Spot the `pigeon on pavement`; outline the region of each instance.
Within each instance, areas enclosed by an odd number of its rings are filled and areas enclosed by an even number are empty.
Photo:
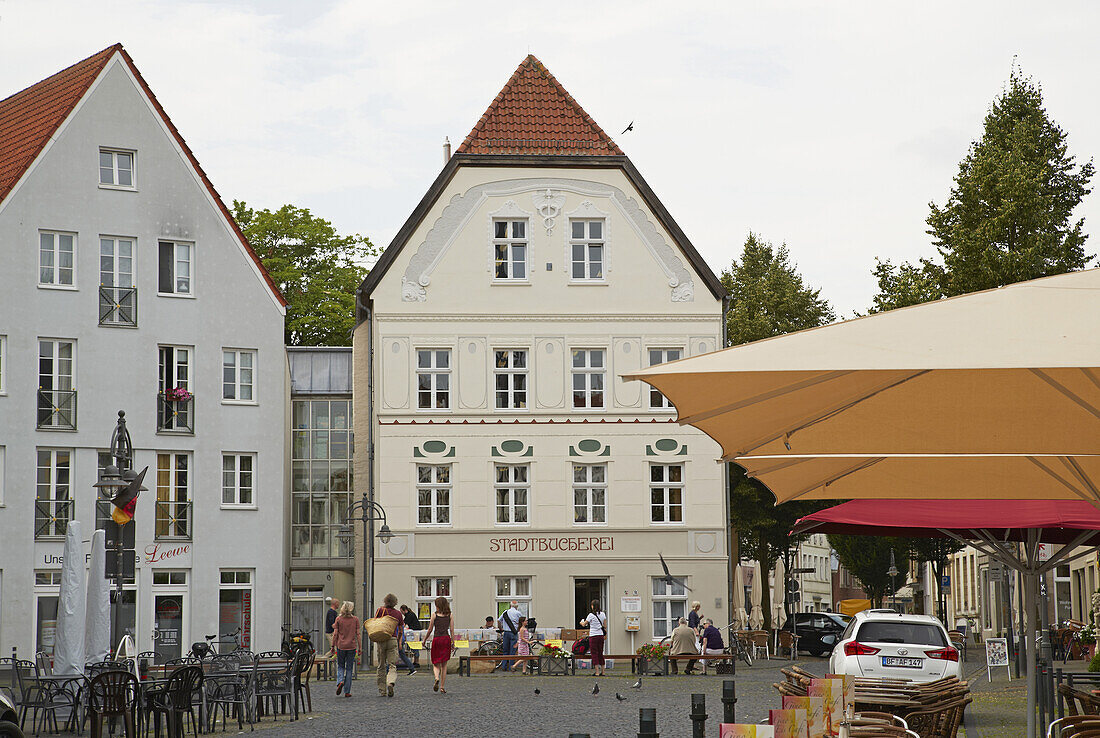
[[[598,683],[594,685],[592,691],[593,696],[594,695],[598,695],[600,690],[599,687]]]
[[[615,694],[616,699],[621,702],[626,700],[626,698],[619,693],[617,691]]]
[[[533,692],[537,695],[541,694],[541,692],[539,688],[535,688]]]
[[[640,677],[632,686],[631,684],[631,689],[641,689],[642,685],[642,680]]]

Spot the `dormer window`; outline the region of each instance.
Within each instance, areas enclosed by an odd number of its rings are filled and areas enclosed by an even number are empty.
[[[527,220],[493,220],[493,236],[494,280],[526,281],[528,277],[527,259],[528,249],[526,230]]]
[[[111,188],[135,189],[135,151],[100,148],[99,155],[100,186]]]
[[[605,259],[604,220],[571,220],[570,252],[571,256],[571,278],[575,281],[603,281],[605,277]]]

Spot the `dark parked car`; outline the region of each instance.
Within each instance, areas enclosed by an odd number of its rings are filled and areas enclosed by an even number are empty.
[[[19,729],[17,715],[15,710],[15,706],[3,689],[0,689],[0,738],[23,738],[23,732]]]
[[[815,657],[829,654],[840,639],[840,635],[846,627],[851,618],[842,614],[823,612],[794,613],[781,630],[790,631],[794,630],[791,625],[796,626],[796,632],[799,637],[799,650],[808,652]]]

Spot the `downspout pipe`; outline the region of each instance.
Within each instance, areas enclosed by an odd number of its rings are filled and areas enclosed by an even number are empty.
[[[724,496],[723,501],[725,544],[728,558],[727,563],[727,603],[729,622],[733,621],[732,605],[734,598],[734,574],[740,556],[737,538],[732,529],[730,502],[732,490],[730,484],[730,462],[723,462],[723,482]],[[726,348],[728,344],[728,317],[730,306],[730,297],[726,294],[722,299],[721,348]]]

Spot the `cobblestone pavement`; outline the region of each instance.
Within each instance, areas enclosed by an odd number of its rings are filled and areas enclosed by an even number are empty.
[[[373,672],[354,681],[352,698],[336,697],[334,681],[312,682],[313,712],[296,721],[265,719],[254,728],[260,738],[311,736],[338,738],[390,734],[402,736],[452,736],[525,738],[539,736],[567,738],[572,732],[598,737],[636,737],[639,707],[656,707],[659,732],[663,738],[677,738],[691,736],[690,705],[692,693],[705,693],[708,714],[707,735],[716,735],[722,714],[721,691],[726,675],[645,677],[641,691],[630,688],[637,678],[627,673],[596,678],[579,671],[576,677],[537,677],[495,674],[460,678],[454,674],[447,675],[448,694],[433,693],[430,669],[398,678],[395,698],[378,697]],[[989,683],[983,665],[972,658],[962,666],[964,677],[970,681],[974,700],[966,715],[965,738],[1012,738],[1024,735],[1024,681],[1008,682],[1002,668]],[[780,670],[788,661],[758,661],[751,669],[740,665],[734,680],[737,686],[737,717],[740,722],[761,722],[780,701],[771,683],[782,680]],[[827,669],[826,659],[805,658],[796,663],[813,673],[824,674]],[[237,733],[236,724],[229,724],[225,734]],[[598,696],[590,694],[595,683],[601,687]],[[1084,670],[1080,661],[1066,668]],[[616,692],[626,699],[619,702]]]
[[[378,735],[379,731],[404,736],[474,736],[520,738],[540,736],[567,738],[572,732],[602,737],[618,736],[634,738],[637,734],[639,707],[656,707],[659,732],[663,738],[691,736],[690,705],[692,692],[705,693],[708,715],[708,735],[716,735],[722,714],[721,686],[727,675],[646,677],[640,690],[630,689],[636,678],[627,673],[597,678],[579,673],[574,677],[536,677],[516,675],[475,675],[466,679],[450,673],[447,678],[447,694],[433,693],[431,671],[421,671],[411,677],[399,676],[395,698],[379,698],[373,676],[356,679],[352,698],[335,697],[333,681],[312,684],[314,712],[295,723],[265,721],[256,728],[263,738],[312,735],[331,737]],[[738,720],[760,722],[779,699],[771,684],[781,678],[779,668],[787,662],[775,661],[737,669]],[[825,660],[809,659],[802,664],[814,672],[825,672]],[[595,683],[601,688],[597,697],[590,694]],[[615,699],[618,692],[626,701]]]

